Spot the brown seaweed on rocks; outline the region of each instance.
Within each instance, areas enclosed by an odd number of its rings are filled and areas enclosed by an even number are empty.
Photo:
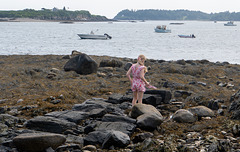
[[[149,104],[154,103],[154,107],[163,115],[163,122],[157,128],[149,130],[140,127],[133,123],[129,126],[123,122],[119,123],[119,121],[126,121],[131,108],[131,96],[130,85],[125,75],[127,66],[137,60],[126,58],[121,58],[106,56],[90,56],[99,66],[96,73],[82,75],[72,71],[64,72],[64,66],[73,55],[68,56],[58,55],[12,55],[8,56],[0,55],[0,93],[0,150],[11,151],[18,151],[11,141],[20,134],[27,133],[37,133],[42,130],[36,130],[26,127],[29,121],[35,122],[37,117],[56,117],[56,123],[53,125],[58,125],[58,119],[62,119],[77,122],[77,126],[70,123],[66,123],[66,129],[59,134],[65,135],[66,143],[56,149],[56,151],[78,150],[105,151],[234,151],[240,151],[239,136],[240,132],[239,125],[239,91],[240,77],[239,79],[240,65],[223,62],[218,62],[214,63],[207,60],[180,60],[176,61],[154,60],[150,59],[145,62],[149,70],[145,77],[153,85],[165,92],[169,92],[172,96],[167,100],[163,100],[164,94],[144,94],[144,102]],[[199,106],[207,107],[214,112],[214,116],[196,116],[197,121],[191,122],[177,122],[172,119],[173,114],[180,109],[187,109]],[[100,144],[92,145],[84,145],[84,141],[90,133],[97,135],[101,126],[110,127],[108,126],[117,127],[113,125],[126,126],[131,127],[131,131],[124,133],[116,131],[106,133],[106,140],[102,138],[104,146]],[[96,106],[95,109],[83,112],[72,112],[74,105],[83,106]],[[130,141],[124,141],[119,137],[126,137],[129,136]],[[118,121],[116,122],[101,122],[104,120]],[[122,144],[119,148],[116,144],[116,141]],[[102,119],[105,115],[109,117]],[[112,116],[116,114],[119,118]],[[77,116],[77,119],[71,116]]]

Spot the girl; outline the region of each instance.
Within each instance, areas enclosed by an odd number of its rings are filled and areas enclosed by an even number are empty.
[[[146,58],[144,55],[139,55],[137,61],[137,63],[132,65],[128,71],[126,75],[130,81],[131,83],[131,88],[133,92],[133,96],[132,105],[133,106],[135,105],[137,101],[141,104],[142,102],[143,95],[146,90],[145,85],[148,87],[150,86],[149,83],[150,82],[147,82],[144,76],[147,71],[147,69],[144,65]],[[130,74],[131,75],[132,73],[132,78],[131,78]]]

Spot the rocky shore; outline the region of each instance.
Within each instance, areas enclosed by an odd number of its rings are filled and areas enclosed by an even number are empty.
[[[107,56],[90,56],[74,51],[69,55],[22,55],[0,56],[0,151],[13,152],[23,151],[28,152],[59,152],[72,151],[77,152],[86,151],[148,151],[211,152],[235,152],[240,151],[240,130],[239,126],[240,114],[240,80],[239,76],[240,66],[223,62],[210,62],[206,60],[187,60],[169,61],[148,59],[145,64],[149,68],[145,78],[158,88],[157,90],[147,90],[144,95],[143,103],[131,107],[132,94],[128,80],[125,75],[127,70],[137,59],[111,57]]]

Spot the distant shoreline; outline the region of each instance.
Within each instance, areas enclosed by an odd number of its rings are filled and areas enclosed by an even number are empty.
[[[26,18],[0,18],[0,22],[64,22],[62,23],[66,22],[65,23],[69,22],[67,23],[74,22],[107,22],[112,21],[110,22],[114,21],[118,21],[116,20],[112,20],[110,19],[106,21],[99,21],[83,20],[76,21],[68,20],[42,20],[38,19]]]

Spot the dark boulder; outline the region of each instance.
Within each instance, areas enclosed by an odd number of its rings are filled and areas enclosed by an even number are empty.
[[[76,56],[72,58],[65,64],[64,69],[66,71],[74,71],[79,74],[85,75],[93,73],[96,73],[98,68],[98,65],[96,61],[94,60],[89,56],[85,54],[81,54],[81,55]]]
[[[170,91],[166,90],[146,90],[144,94],[158,95],[159,96],[162,98],[162,102],[167,104],[168,103],[169,103],[172,97],[172,95]]]
[[[84,139],[84,145],[102,145],[105,139],[110,131],[93,131],[95,132],[90,132]]]
[[[63,144],[66,140],[66,138],[62,135],[58,134],[44,133],[25,133],[27,134],[22,134],[14,138],[13,141],[14,145],[18,148],[16,149],[29,152],[40,152],[44,151],[48,148],[50,147],[54,149]]]
[[[75,123],[67,121],[67,120],[55,118],[53,117],[49,117],[40,116],[33,118],[24,123],[25,126],[29,129],[40,131],[50,132],[55,133],[62,133],[67,130],[69,129],[73,129],[77,127],[77,125]]]
[[[139,128],[146,130],[153,130],[157,128],[163,121],[163,117],[156,114],[146,113],[142,115],[141,114],[138,118],[137,116],[137,124]]]
[[[124,69],[124,70],[128,71],[129,69],[132,65],[132,64],[133,63],[129,62],[125,64]]]
[[[126,134],[119,131],[113,131],[109,132],[104,141],[102,145],[102,148],[107,149],[112,146],[117,147],[126,147],[129,143],[130,145],[130,137]]]
[[[87,119],[89,116],[89,114],[85,112],[77,111],[54,111],[56,112],[52,112],[45,115],[48,116],[57,118],[59,118],[67,120],[71,122],[77,123],[77,124],[79,123],[83,120]]]

